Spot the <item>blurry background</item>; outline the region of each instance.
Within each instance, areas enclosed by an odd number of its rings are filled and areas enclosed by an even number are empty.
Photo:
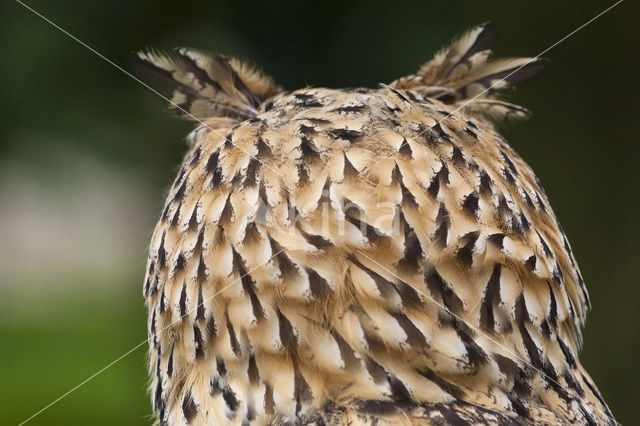
[[[0,9],[0,41],[3,45],[0,131],[0,424],[17,424],[146,338],[146,319],[141,292],[147,244],[165,194],[186,148],[182,139],[194,125],[168,115],[164,101],[20,5],[9,0]],[[593,304],[584,335],[585,345],[581,358],[621,423],[638,423],[640,395],[639,277],[640,240],[638,186],[640,97],[638,91],[639,5],[626,1],[543,56],[551,60],[546,74],[521,86],[513,99],[535,112],[532,119],[505,130],[506,136],[538,174],[569,237],[588,286]],[[227,1],[159,2],[129,1],[85,2],[26,0],[27,4],[125,69],[131,70],[132,52],[150,45],[164,49],[183,44],[251,59],[287,90],[306,86],[374,86],[412,72],[453,36],[474,25],[491,20],[500,32],[497,55],[536,55],[611,5],[613,1],[547,2],[410,2],[404,3],[284,2],[276,6]],[[32,424],[148,424],[151,411],[146,392],[146,344],[28,423]]]

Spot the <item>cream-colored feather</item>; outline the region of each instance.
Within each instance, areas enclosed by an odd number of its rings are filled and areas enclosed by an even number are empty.
[[[525,77],[525,73],[506,76],[520,66],[530,74],[537,70],[538,60],[488,61],[491,34],[485,25],[472,30],[421,68],[419,73],[378,89],[335,90],[318,88],[279,93],[270,80],[239,62],[183,49],[167,54],[149,52],[139,58],[164,81],[173,81],[175,102],[205,122],[189,136],[190,147],[152,237],[144,291],[149,311],[150,367],[154,408],[160,424],[535,424],[602,424],[615,422],[600,394],[578,360],[582,327],[589,304],[586,289],[567,240],[534,173],[485,118],[524,114],[524,109],[494,98],[495,94]]]

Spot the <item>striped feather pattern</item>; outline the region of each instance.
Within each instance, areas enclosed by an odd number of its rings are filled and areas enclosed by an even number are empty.
[[[528,116],[528,110],[506,102],[497,102],[493,98],[500,95],[517,84],[533,77],[544,69],[544,60],[539,58],[525,58],[491,59],[491,49],[495,41],[496,36],[494,28],[488,24],[483,24],[470,30],[437,53],[432,60],[424,64],[416,74],[401,78],[390,84],[397,89],[408,89],[450,104],[456,104],[461,108],[473,102],[467,109],[469,113],[485,115],[496,121],[509,117],[519,118]]]
[[[518,108],[485,96],[460,109],[459,102],[503,73],[530,60],[487,63],[490,34],[481,26],[441,52],[416,75],[377,89],[304,89],[282,94],[239,63],[190,53],[156,54],[142,58],[177,84],[176,95],[189,94],[181,104],[209,119],[190,134],[190,147],[172,187],[151,240],[144,290],[148,308],[152,400],[159,424],[568,424],[613,423],[610,411],[578,359],[582,328],[590,300],[571,249],[534,172],[477,111],[498,110],[501,116]],[[459,101],[451,102],[444,96],[429,96],[426,84],[443,86]],[[224,127],[218,119],[226,115],[231,121]]]
[[[193,49],[180,48],[164,52],[151,49],[145,52],[139,52],[134,63],[137,73],[155,89],[171,101],[173,107],[179,107],[188,118],[202,120],[213,117],[227,117],[235,119],[247,119],[253,117],[257,112],[256,108],[266,99],[276,94],[278,90],[269,78],[242,62],[217,55],[212,55]]]

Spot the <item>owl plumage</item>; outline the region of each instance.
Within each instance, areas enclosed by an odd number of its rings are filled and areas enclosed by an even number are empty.
[[[615,423],[607,405],[577,358],[589,299],[571,248],[533,171],[498,133],[493,123],[511,116],[526,116],[526,109],[499,99],[501,93],[538,72],[543,64],[538,58],[490,59],[493,31],[486,25],[472,29],[411,75],[376,89],[341,89],[309,88],[283,93],[269,78],[241,62],[188,49],[139,53],[137,68],[186,115],[201,122],[188,138],[189,150],[170,192],[150,244],[144,291],[148,308],[152,404],[160,424],[592,424]]]

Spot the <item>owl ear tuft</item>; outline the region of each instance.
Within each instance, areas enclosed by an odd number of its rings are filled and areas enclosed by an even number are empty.
[[[137,53],[134,65],[135,72],[155,90],[171,101],[173,108],[179,110],[187,118],[200,121],[215,117],[242,120],[254,117],[262,103],[279,92],[272,80],[256,69],[236,59],[231,59],[218,55],[213,55],[193,49],[179,48],[168,51],[160,51],[153,49]]]
[[[489,24],[483,24],[469,30],[435,55],[433,59],[423,65],[416,74],[403,77],[390,84],[392,88],[416,91],[423,95],[450,104],[464,105],[465,110],[496,119],[507,117],[525,117],[529,114],[525,108],[495,99],[519,83],[538,75],[545,67],[545,60],[538,58],[506,58],[491,60],[492,48],[496,38],[496,30]]]

